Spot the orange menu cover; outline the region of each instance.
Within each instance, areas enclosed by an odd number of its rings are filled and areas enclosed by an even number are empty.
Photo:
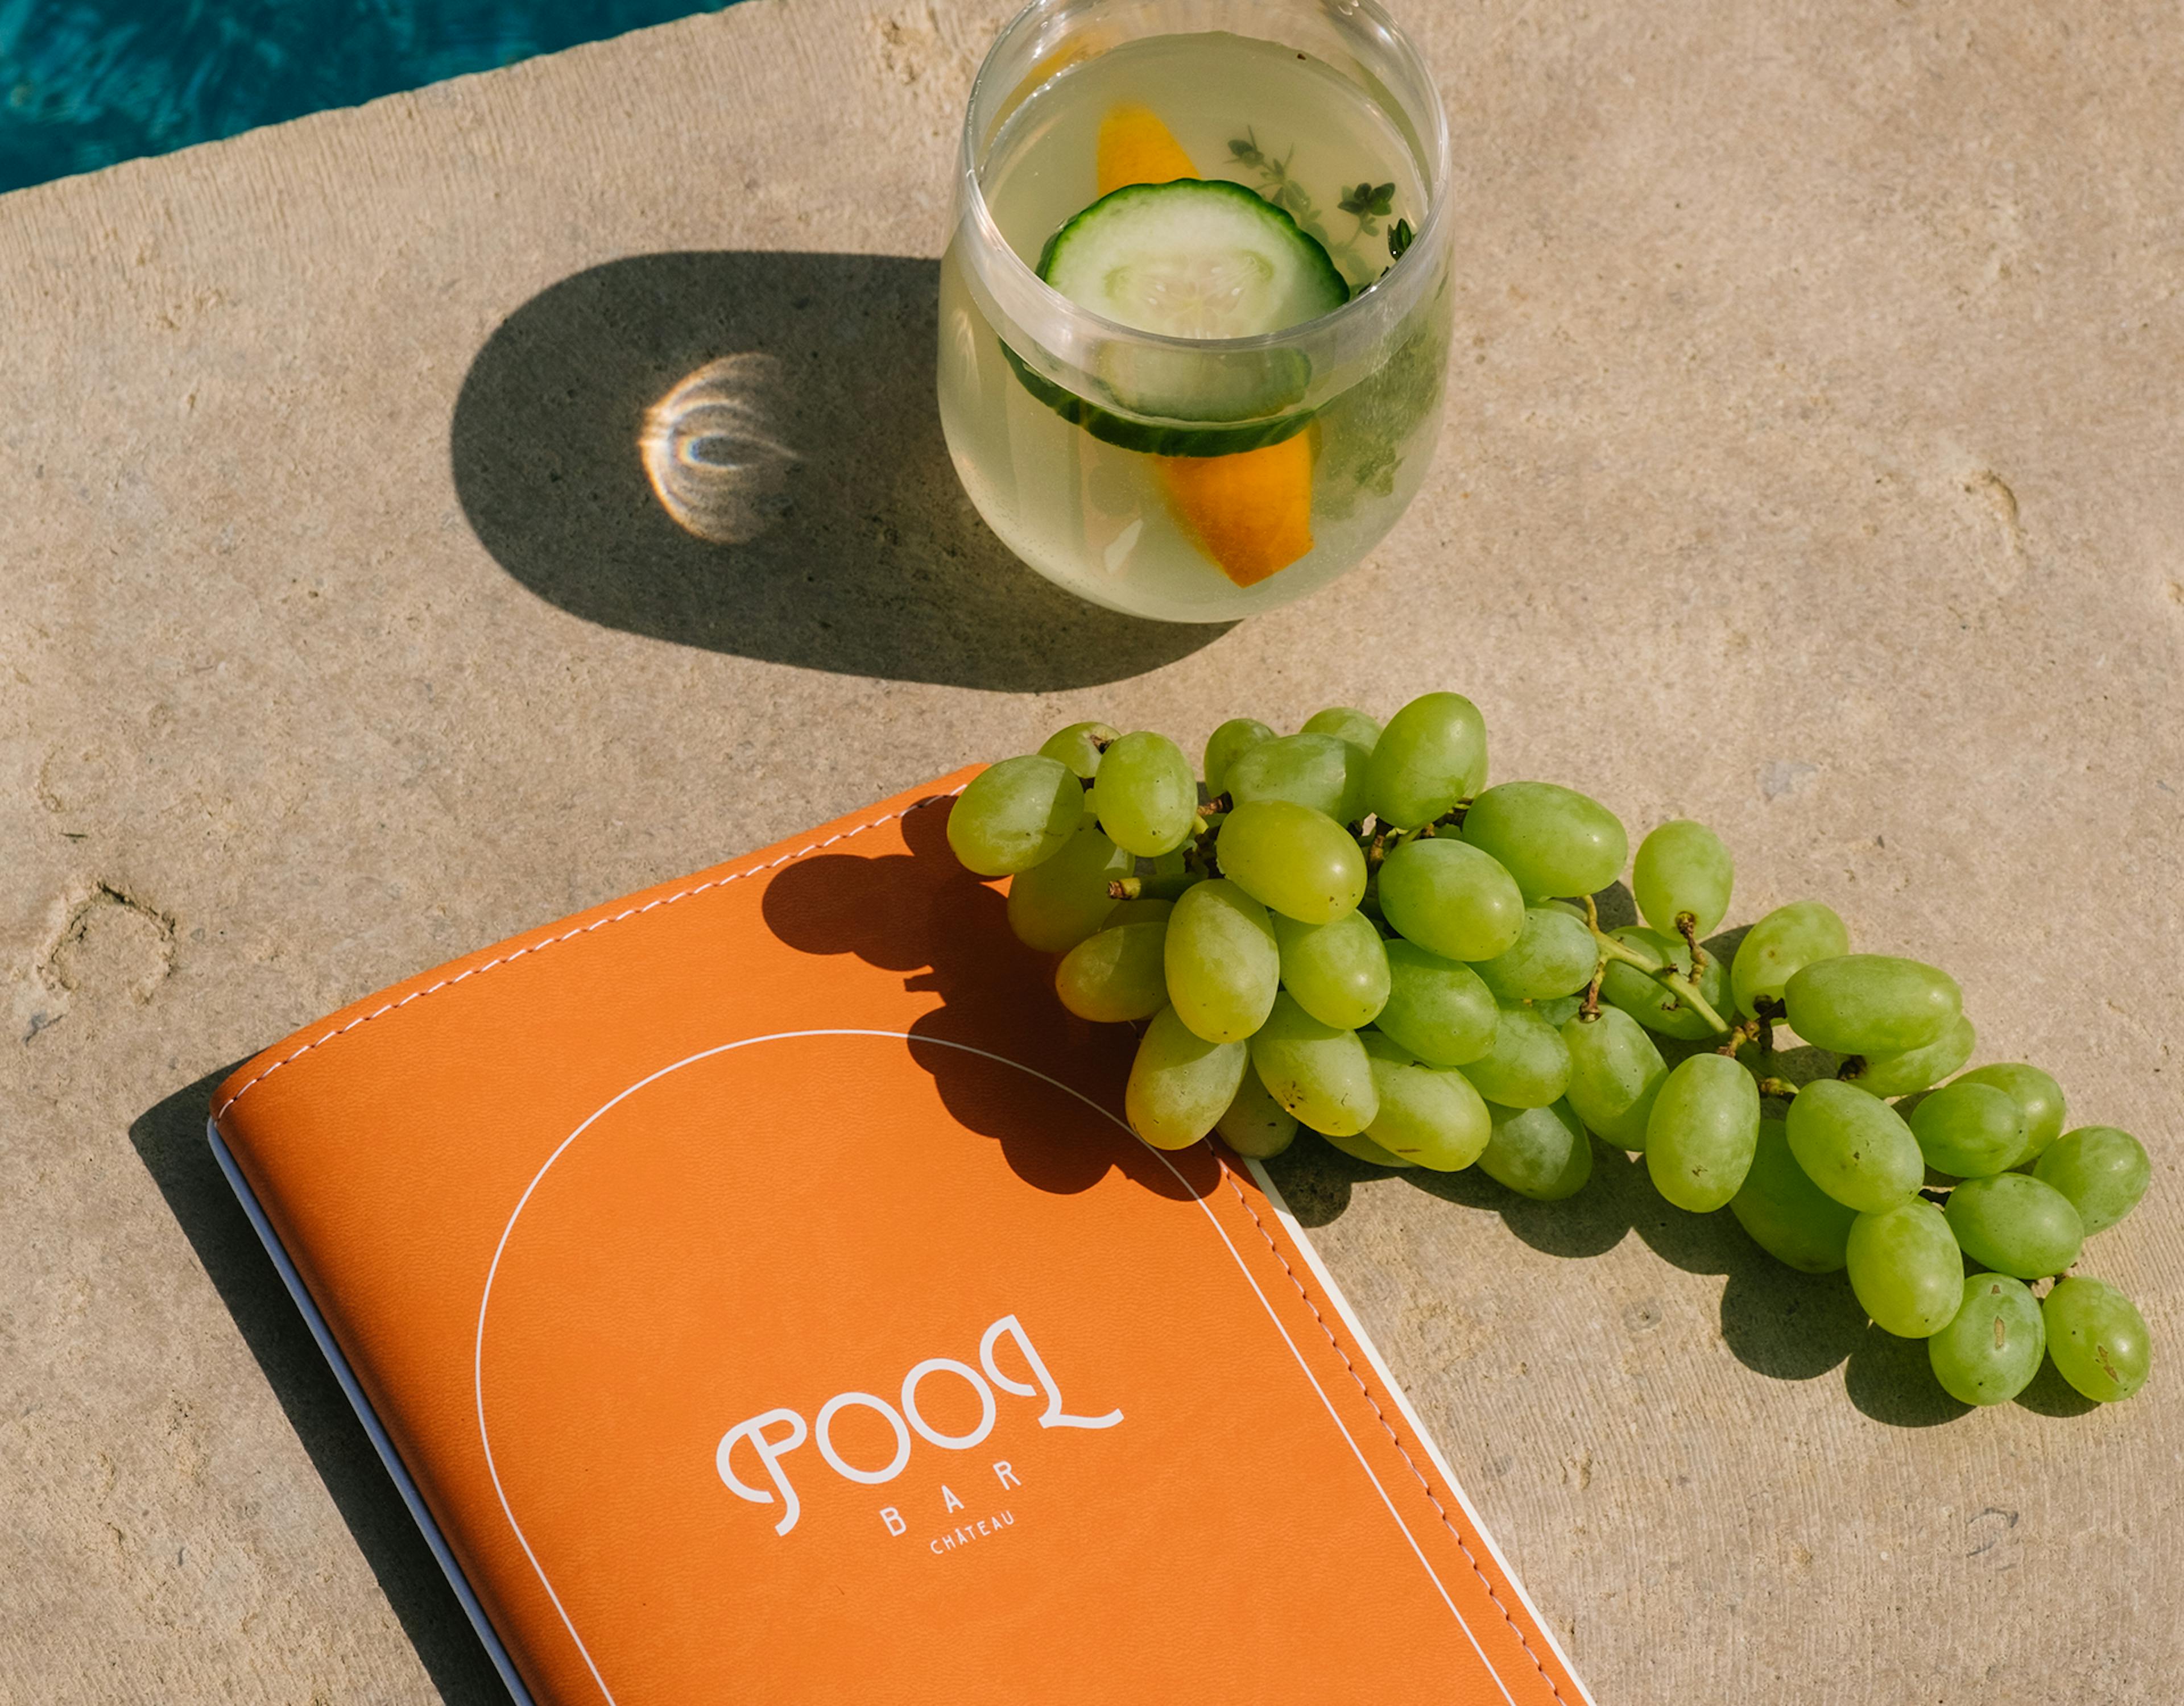
[[[1070,1018],[1050,992],[1050,964],[1010,936],[1001,889],[964,873],[945,848],[944,817],[967,772],[739,861],[523,935],[360,1002],[260,1055],[216,1093],[211,1136],[515,1693],[540,1703],[1442,1703],[1574,1706],[1586,1698],[1264,1174],[1212,1143],[1168,1154],[1140,1145],[1118,1118],[1133,1035]]]

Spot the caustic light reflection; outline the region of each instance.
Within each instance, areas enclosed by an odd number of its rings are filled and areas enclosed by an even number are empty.
[[[727,544],[749,543],[766,531],[788,507],[788,477],[798,460],[797,454],[775,437],[772,425],[780,386],[779,363],[771,355],[753,352],[724,356],[692,372],[647,411],[638,440],[648,480],[664,510],[684,531],[708,541]]]

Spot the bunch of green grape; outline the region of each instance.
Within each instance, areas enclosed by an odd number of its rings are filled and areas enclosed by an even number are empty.
[[[1129,1123],[1148,1144],[1176,1150],[1216,1135],[1244,1157],[1274,1157],[1305,1127],[1348,1155],[1388,1168],[1480,1168],[1511,1190],[1542,1201],[1571,1196],[1591,1176],[1592,1140],[1639,1152],[1663,1197],[1693,1213],[1727,1207],[1762,1248],[1794,1269],[1847,1273],[1861,1307],[1887,1332],[1925,1340],[1940,1385],[1964,1402],[1990,1405],[2016,1396],[2048,1356],[2070,1385],[2096,1401],[2127,1398],[2148,1376],[2149,1335],[2133,1303],[2099,1280],[2070,1275],[2085,1236],[2120,1220],[2148,1189],[2149,1159],[2135,1137],[2109,1125],[2066,1130],[2063,1091],[2044,1071],[2018,1062],[1965,1069],[1975,1045],[1958,983],[1931,965],[1851,950],[1843,919],[1814,900],[1778,907],[1747,931],[1729,964],[1702,945],[1728,915],[1735,871],[1720,839],[1696,822],[1665,822],[1640,843],[1629,881],[1642,923],[1604,928],[1594,898],[1624,877],[1629,842],[1616,815],[1585,795],[1545,781],[1487,782],[1487,730],[1471,700],[1445,691],[1412,700],[1382,726],[1353,708],[1328,708],[1289,736],[1245,717],[1214,731],[1199,777],[1167,737],[1080,722],[979,774],[955,804],[946,833],[959,859],[981,877],[1008,877],[1007,918],[1026,945],[1054,956],[1060,1001],[1082,1018],[1143,1027],[1124,1098]],[[1776,1022],[1841,1061],[1837,1075],[1797,1086],[1770,1074]]]

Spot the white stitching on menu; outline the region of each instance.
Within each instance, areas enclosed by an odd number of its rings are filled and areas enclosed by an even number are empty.
[[[1338,1356],[1441,1520],[1446,1526],[1490,1597],[1557,1699],[1564,1698],[1556,1681],[1532,1647],[1523,1627],[1512,1614],[1435,1493],[1358,1370],[1268,1229],[1262,1219],[1236,1184],[1233,1172],[1223,1162],[1223,1176],[1304,1301]]]
[[[281,1068],[366,1023],[502,965],[601,928],[750,876],[762,874],[925,806],[954,797],[963,790],[960,788],[919,800],[902,811],[882,815],[762,865],[738,871],[590,923],[487,962],[356,1017],[290,1052],[248,1079],[213,1113],[215,1124],[250,1088]]]
[[[876,817],[761,865],[747,867],[607,916],[482,963],[363,1014],[304,1044],[271,1063],[242,1084],[213,1114],[215,1124],[252,1087],[288,1063],[372,1020],[527,955],[589,934],[602,928],[755,875],[761,875],[928,806],[941,803],[962,791],[960,787],[946,794],[920,800],[904,810]],[[1364,1379],[1346,1353],[1296,1273],[1284,1257],[1262,1221],[1236,1184],[1231,1170],[1222,1162],[1223,1177],[1260,1232],[1284,1274],[1288,1277],[1364,1396],[1368,1405],[1417,1480],[1445,1527],[1448,1529],[1495,1604],[1558,1700],[1564,1698],[1518,1623],[1502,1600],[1458,1529],[1391,1424]],[[727,1045],[666,1068],[626,1090],[586,1119],[554,1152],[519,1200],[496,1249],[482,1299],[474,1355],[474,1389],[482,1444],[497,1494],[511,1528],[602,1693],[612,1706],[612,1697],[521,1530],[500,1485],[486,1431],[482,1380],[482,1343],[486,1307],[502,1252],[524,1205],[555,1160],[586,1128],[627,1096],[685,1064],[752,1043],[780,1039],[762,1036]],[[1460,1611],[1457,1609],[1385,1492],[1312,1372],[1258,1287],[1241,1255],[1201,1198],[1198,1204],[1222,1237],[1306,1374],[1390,1510],[1474,1647],[1502,1690],[1505,1700],[1511,1698]],[[1069,1094],[1127,1130],[1128,1125],[1110,1111],[1071,1087],[1019,1063],[982,1050],[936,1038],[924,1038],[918,1040],[957,1049],[1017,1068]],[[783,1036],[827,1035],[902,1036],[905,1034],[873,1031],[824,1031],[780,1034]],[[1146,1145],[1149,1152],[1159,1157],[1180,1182],[1188,1183],[1163,1151]]]

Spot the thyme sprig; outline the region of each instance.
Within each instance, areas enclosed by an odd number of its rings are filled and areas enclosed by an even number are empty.
[[[1364,281],[1353,287],[1353,294],[1377,281],[1385,270],[1377,270],[1359,247],[1361,238],[1381,231],[1380,220],[1392,214],[1396,184],[1363,181],[1344,189],[1335,208],[1356,221],[1349,233],[1339,242],[1330,234],[1320,204],[1291,173],[1294,148],[1277,158],[1257,142],[1255,128],[1248,127],[1245,135],[1228,143],[1234,160],[1258,174],[1260,194],[1290,214],[1301,231],[1320,243],[1347,278]],[[1407,221],[1398,221],[1406,247],[1410,238]],[[1390,240],[1392,256],[1400,256],[1391,231]]]

